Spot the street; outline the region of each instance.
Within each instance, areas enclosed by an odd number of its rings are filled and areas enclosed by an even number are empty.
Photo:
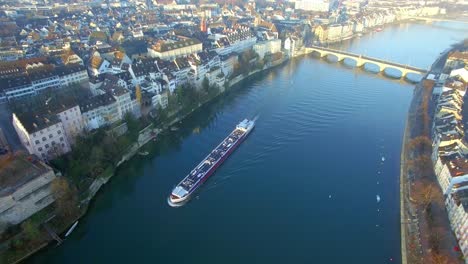
[[[12,151],[17,151],[23,148],[12,124],[12,114],[8,106],[8,104],[0,104],[0,127],[9,145]]]

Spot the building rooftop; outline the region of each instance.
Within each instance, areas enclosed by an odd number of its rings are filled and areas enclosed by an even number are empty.
[[[63,76],[86,70],[85,66],[78,64],[71,64],[65,66],[55,67],[54,72],[56,74],[59,76]]]
[[[28,156],[24,154],[16,154],[11,156],[0,159],[0,197],[4,196],[9,195],[28,182],[52,170],[50,167],[43,163],[38,159],[32,156]]]
[[[184,39],[176,41],[170,41],[160,40],[155,43],[152,47],[155,51],[162,52],[164,52],[181,48],[199,44],[202,43],[198,40],[193,38],[187,38],[189,39]]]
[[[86,112],[97,108],[103,106],[111,104],[116,102],[115,98],[111,95],[107,93],[104,94],[95,96],[90,98],[84,102],[80,104],[81,112]]]
[[[31,82],[27,76],[11,76],[8,78],[1,78],[0,81],[0,91],[6,90],[17,87],[23,86],[27,86],[31,84]]]
[[[448,60],[468,60],[468,52],[455,51],[450,53],[449,52]]]
[[[448,161],[447,166],[449,170],[452,177],[457,177],[462,176],[468,174],[468,159],[463,157],[462,157]]]
[[[54,114],[42,113],[31,112],[33,111],[29,112],[19,113],[14,113],[18,119],[27,131],[30,134],[59,123],[60,123],[60,121],[58,117]]]

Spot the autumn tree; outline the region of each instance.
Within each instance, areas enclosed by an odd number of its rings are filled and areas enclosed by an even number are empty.
[[[428,209],[432,202],[436,201],[436,200],[438,193],[438,187],[433,183],[427,181],[417,180],[412,187],[412,191],[411,196],[414,202],[423,207],[424,212]]]
[[[454,263],[456,262],[451,261],[449,257],[443,254],[435,252],[431,252],[429,257],[430,259],[431,264],[447,264]]]
[[[432,150],[432,143],[428,136],[419,136],[418,137],[412,138],[409,143],[408,146],[410,151],[418,155],[430,155]]]
[[[53,180],[51,187],[55,199],[55,203],[57,214],[66,218],[75,216],[78,212],[78,199],[76,189],[71,186],[69,182],[63,177],[59,177]]]
[[[409,160],[408,160],[407,164],[408,168],[411,172],[415,174],[416,177],[421,178],[427,178],[432,177],[434,173],[432,161],[430,156],[428,155],[421,155]]]

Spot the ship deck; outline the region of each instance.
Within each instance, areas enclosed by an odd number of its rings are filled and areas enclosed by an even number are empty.
[[[227,137],[204,159],[189,173],[178,185],[178,186],[182,187],[189,192],[193,191],[192,190],[197,184],[216,163],[239,141],[246,132],[247,131],[236,128],[231,134]]]

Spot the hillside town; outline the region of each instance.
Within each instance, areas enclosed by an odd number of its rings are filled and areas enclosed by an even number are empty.
[[[322,46],[381,30],[386,24],[413,21],[419,17],[443,16],[457,5],[466,5],[464,1],[372,1],[349,0],[338,1],[316,0],[276,1],[175,1],[171,0],[121,1],[101,1],[58,2],[38,1],[34,4],[22,1],[4,3],[0,9],[0,105],[2,129],[0,133],[0,235],[0,254],[6,254],[8,261],[19,259],[43,246],[74,221],[83,212],[61,212],[67,220],[56,223],[54,207],[62,203],[63,189],[76,191],[73,206],[83,208],[106,180],[99,177],[110,172],[130,155],[177,119],[227,90],[234,84],[254,73],[269,69],[304,53],[304,48],[311,45]],[[433,125],[434,152],[432,157],[436,174],[447,200],[447,209],[462,252],[468,255],[468,243],[465,237],[468,214],[465,210],[468,194],[463,186],[468,183],[467,146],[464,140],[463,102],[468,80],[468,52],[458,51],[450,54],[446,65],[447,73],[434,77],[434,98],[438,102]],[[111,161],[100,161],[83,170],[80,159],[90,163],[97,156],[113,156]],[[40,232],[38,226],[45,223],[49,237],[35,241]],[[10,254],[9,249],[15,249],[15,254]]]

